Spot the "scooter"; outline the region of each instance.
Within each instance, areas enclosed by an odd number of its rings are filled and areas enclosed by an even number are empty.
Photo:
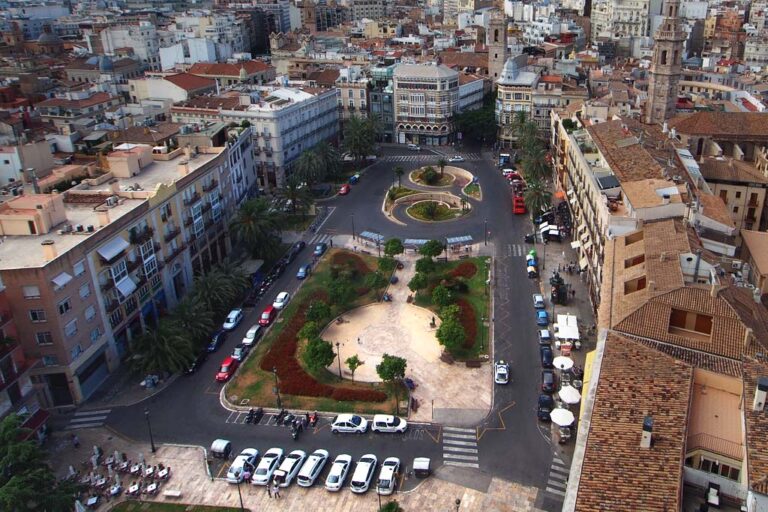
[[[392,300],[391,295],[387,293],[386,292],[383,296],[383,301],[386,302],[391,302]]]
[[[282,421],[284,426],[287,426],[292,424],[292,423],[295,419],[296,418],[294,414],[290,413],[286,413]]]
[[[314,428],[318,420],[318,415],[316,411],[309,415],[309,425]]]
[[[292,424],[291,429],[291,436],[294,440],[298,440],[300,433],[303,428],[302,424],[300,421],[296,421]]]
[[[245,419],[245,423],[252,423],[253,421],[255,412],[253,408],[250,408],[247,414]]]
[[[275,417],[275,420],[277,424],[280,424],[287,413],[288,412],[284,409],[281,409]]]

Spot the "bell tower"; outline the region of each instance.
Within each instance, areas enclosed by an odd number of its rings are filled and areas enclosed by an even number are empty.
[[[495,10],[491,16],[486,37],[487,41],[488,55],[488,69],[489,77],[492,81],[494,90],[496,87],[496,82],[500,77],[508,55],[507,36],[507,25],[505,16],[503,11]]]
[[[664,18],[654,37],[655,41],[650,69],[650,75],[649,86],[644,118],[647,124],[660,124],[674,115],[678,91],[678,85],[681,73],[683,48],[685,37],[678,15],[679,7],[679,0],[664,0],[662,11]]]

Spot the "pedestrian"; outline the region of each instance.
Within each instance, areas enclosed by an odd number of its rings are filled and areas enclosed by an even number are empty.
[[[266,485],[266,489],[268,493],[270,499],[271,498],[273,497],[272,492],[272,484],[267,483],[269,484]]]
[[[357,339],[357,343],[360,344],[361,344],[361,341],[359,336]]]
[[[332,249],[333,245],[333,239],[331,239],[333,238],[329,239],[329,244]]]
[[[571,292],[572,298],[576,299],[575,298],[576,293],[575,289],[572,289]]]
[[[275,497],[275,498],[279,499],[280,497],[280,488],[278,484],[275,484],[274,488],[273,489],[273,493]]]
[[[309,414],[307,411],[305,414],[305,419],[304,426],[306,426],[308,425],[310,420]]]
[[[75,449],[79,448],[80,444],[80,442],[78,437],[76,434],[72,434],[72,443]]]

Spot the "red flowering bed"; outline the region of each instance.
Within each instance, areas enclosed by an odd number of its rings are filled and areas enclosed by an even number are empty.
[[[471,304],[461,297],[456,302],[456,304],[459,308],[459,320],[465,331],[466,337],[463,347],[468,349],[474,346],[477,336],[477,325],[475,311]]]
[[[331,262],[333,265],[348,266],[356,270],[359,276],[364,276],[372,271],[365,262],[364,260],[357,255],[347,252],[336,252],[332,257]]]
[[[455,277],[472,278],[477,272],[477,267],[474,262],[468,261],[462,262],[450,272],[450,276]]]

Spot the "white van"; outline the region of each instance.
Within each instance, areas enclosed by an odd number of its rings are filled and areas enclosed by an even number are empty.
[[[408,149],[414,151],[420,151],[421,149],[419,145],[413,144],[411,143],[407,145]]]
[[[351,491],[354,493],[364,493],[368,490],[374,475],[378,460],[376,456],[372,454],[366,454],[360,458],[353,474],[350,484]]]

